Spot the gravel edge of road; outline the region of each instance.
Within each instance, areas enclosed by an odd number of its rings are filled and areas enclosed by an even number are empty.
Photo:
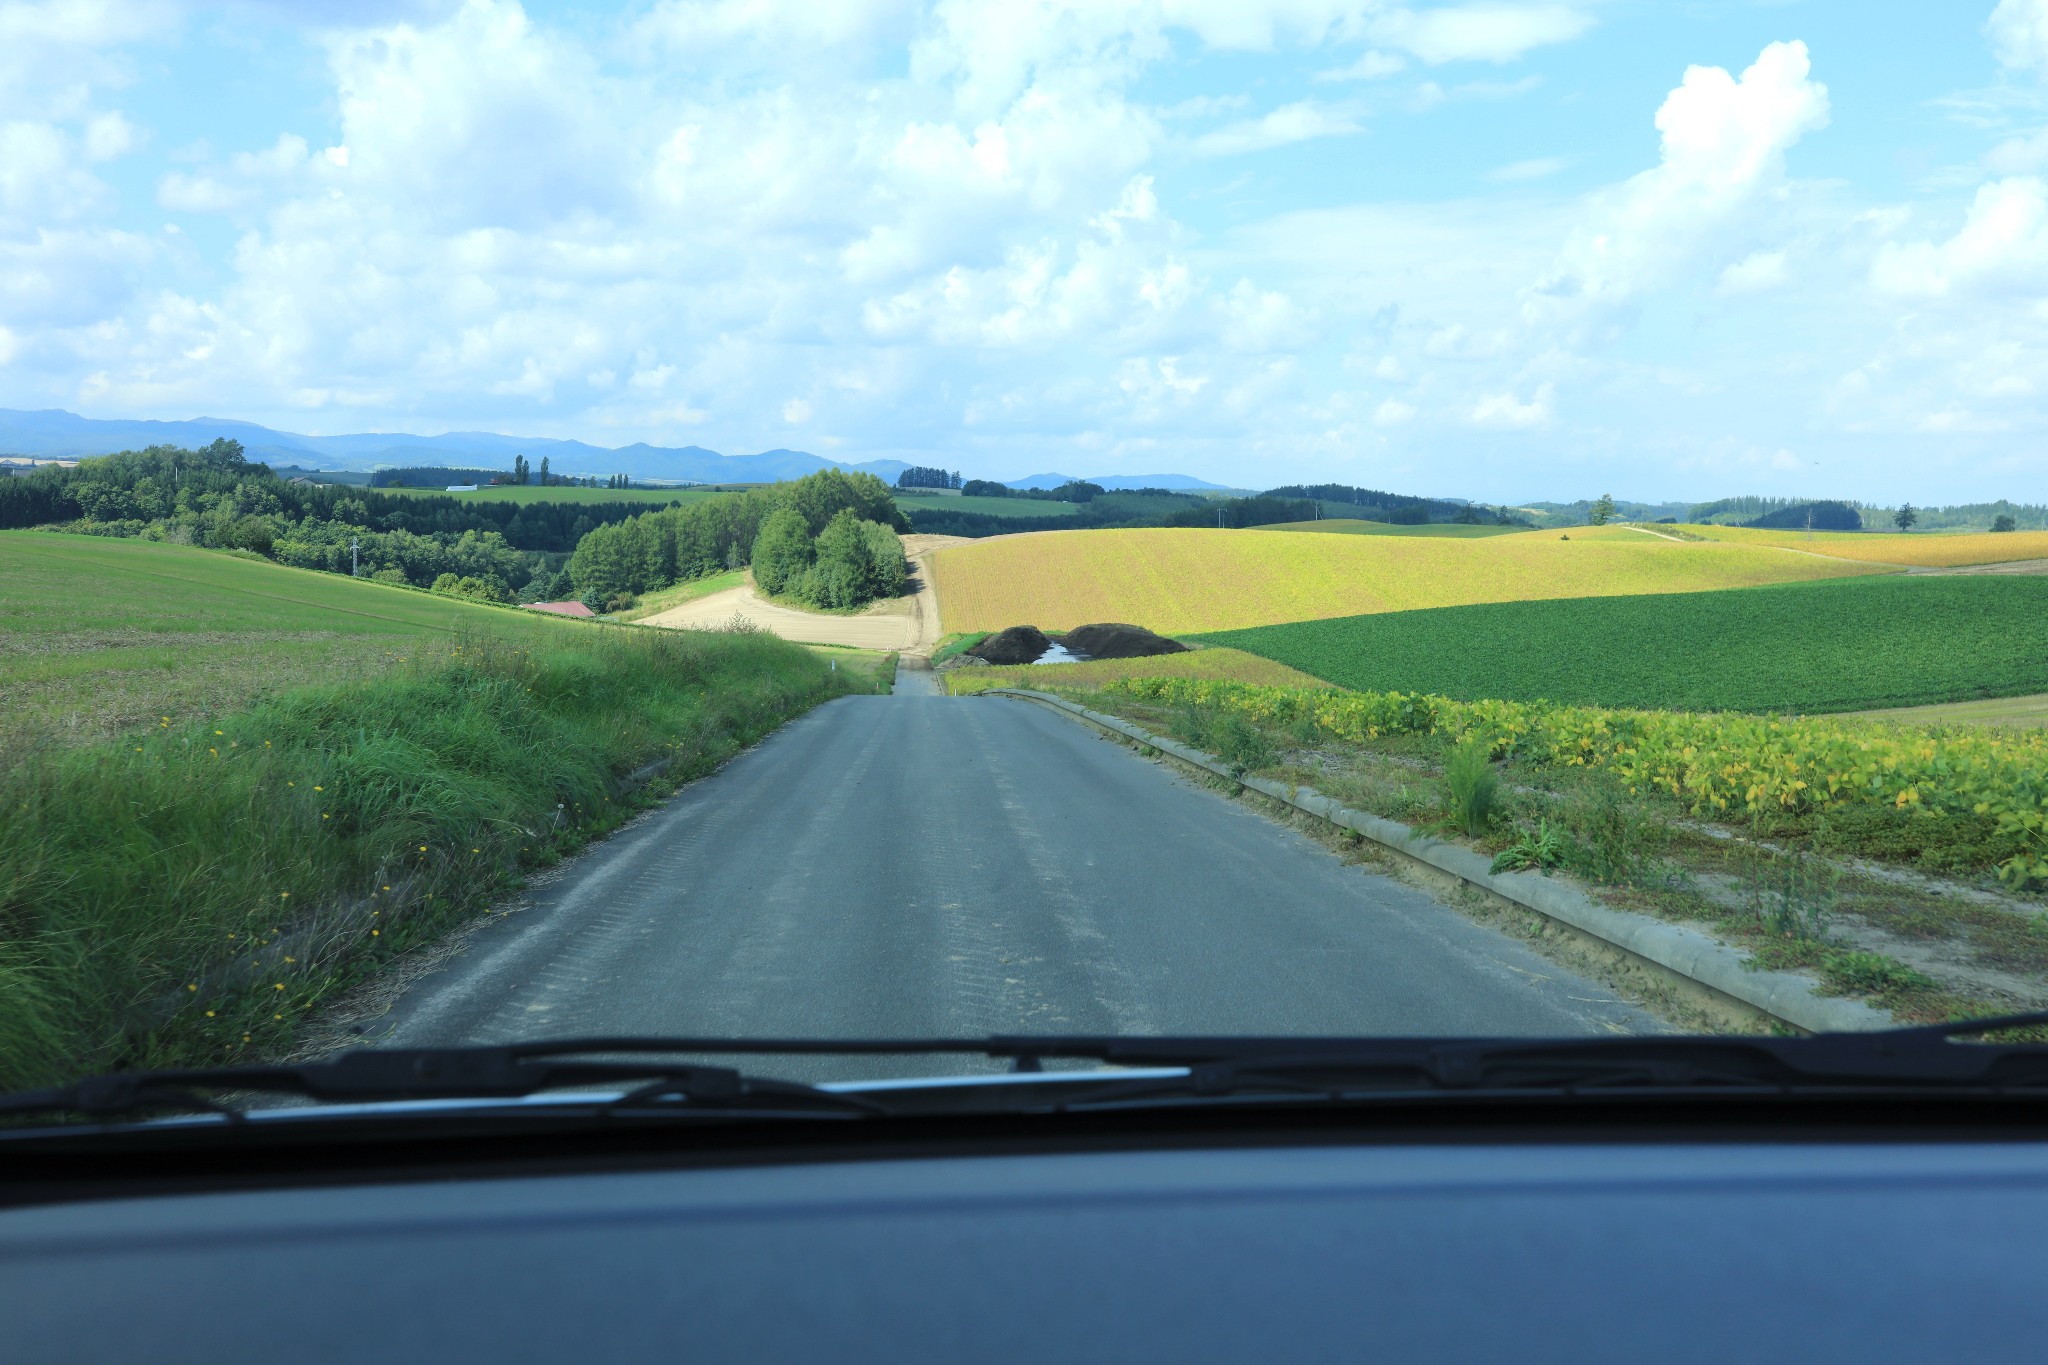
[[[1817,983],[1795,972],[1753,969],[1743,954],[1696,931],[1603,906],[1576,889],[1534,873],[1493,873],[1484,855],[1421,834],[1404,824],[1348,808],[1306,786],[1292,786],[1238,772],[1214,757],[1053,695],[1022,689],[990,689],[981,696],[1005,696],[1032,702],[1221,778],[1311,818],[1359,836],[1435,880],[1449,879],[1456,887],[1538,916],[1621,956],[1633,966],[1679,988],[1689,1002],[1736,1023],[1753,1020],[1790,1027],[1806,1033],[1877,1031],[1898,1026],[1888,1013],[1856,1000],[1818,995]]]

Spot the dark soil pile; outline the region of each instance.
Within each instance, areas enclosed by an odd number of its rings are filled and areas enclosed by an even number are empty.
[[[1137,626],[1119,623],[1103,623],[1082,626],[1066,633],[1061,642],[1069,651],[1090,659],[1127,659],[1185,652],[1187,646]]]
[[[1050,648],[1051,642],[1047,636],[1035,627],[1026,625],[1011,627],[991,635],[966,652],[993,665],[1012,665],[1033,663]]]

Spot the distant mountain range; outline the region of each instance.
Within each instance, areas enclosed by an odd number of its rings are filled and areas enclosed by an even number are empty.
[[[485,432],[452,432],[430,437],[395,432],[309,437],[232,419],[201,418],[173,421],[88,419],[64,410],[0,410],[0,453],[54,458],[99,455],[157,444],[197,447],[222,437],[240,442],[249,459],[312,470],[359,471],[383,467],[476,465],[509,470],[514,456],[525,455],[534,465],[547,456],[554,472],[571,475],[625,474],[637,479],[715,483],[765,482],[795,478],[830,467],[870,472],[891,483],[911,464],[893,459],[846,463],[795,450],[776,449],[749,455],[727,455],[697,446],[670,448],[639,443],[614,449],[568,440],[508,436]],[[1097,476],[1088,480],[1106,488],[1146,487],[1212,489],[1219,486],[1180,474]],[[1054,487],[1071,479],[1065,474],[1043,474],[1008,482],[1018,488]]]
[[[1085,476],[1081,480],[1111,491],[1142,488],[1202,490],[1224,490],[1226,486],[1207,482],[1190,476],[1175,474],[1151,474],[1147,475],[1107,475]],[[1007,486],[1018,489],[1051,489],[1076,480],[1076,476],[1056,473],[1045,473],[1006,481]]]

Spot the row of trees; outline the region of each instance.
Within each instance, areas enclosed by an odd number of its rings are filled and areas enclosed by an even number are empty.
[[[590,529],[646,512],[647,503],[531,503],[394,493],[359,486],[286,482],[260,463],[247,462],[237,442],[221,440],[199,450],[162,446],[80,461],[76,467],[43,466],[30,475],[0,480],[0,529],[60,524],[104,535],[152,535],[203,545],[242,546],[255,531],[229,532],[252,516],[266,522],[272,542],[294,537],[306,521],[340,524],[346,531],[396,533],[449,541],[468,533],[497,534],[510,549],[546,556],[566,556]]]
[[[802,523],[810,557],[788,547],[788,519],[766,547],[775,555],[775,585],[763,584],[770,592],[785,591],[792,577],[816,568],[825,552],[817,543],[842,513],[886,531],[891,540],[909,525],[894,503],[889,486],[873,475],[827,469],[794,481],[646,513],[591,530],[578,544],[566,567],[576,592],[586,601],[607,602],[618,595],[643,593],[752,563],[764,530],[773,515],[787,511]],[[835,533],[828,575],[801,589],[820,605],[854,605],[840,599],[850,592],[876,596],[887,586],[888,569],[842,575],[839,565],[853,562],[837,549],[848,533]],[[890,558],[873,532],[859,531],[871,559]],[[892,554],[899,563],[903,555],[898,541]],[[900,578],[890,591],[901,591]]]
[[[580,539],[594,528],[646,512],[646,504],[519,504],[390,493],[358,486],[293,484],[245,458],[239,444],[223,439],[199,450],[162,446],[80,461],[76,467],[45,466],[32,474],[0,481],[0,528],[49,526],[87,533],[247,550],[299,567],[372,576],[428,588],[446,575],[484,585],[497,598],[520,596],[531,600],[571,589],[561,566]]]
[[[921,489],[926,488],[949,489],[959,489],[962,485],[961,475],[956,471],[950,472],[940,468],[912,466],[900,472],[895,486],[900,489]]]

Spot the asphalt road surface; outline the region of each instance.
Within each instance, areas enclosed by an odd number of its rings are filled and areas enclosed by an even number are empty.
[[[481,927],[451,960],[411,985],[369,1037],[387,1045],[419,1046],[599,1034],[724,1036],[973,1036],[999,1032],[1547,1035],[1659,1032],[1655,1019],[1409,886],[1346,864],[1310,840],[1027,701],[930,695],[930,674],[904,673],[895,696],[841,698],[811,712],[537,886],[531,907]],[[888,1064],[828,1059],[771,1068],[803,1079],[960,1069],[954,1060]]]

